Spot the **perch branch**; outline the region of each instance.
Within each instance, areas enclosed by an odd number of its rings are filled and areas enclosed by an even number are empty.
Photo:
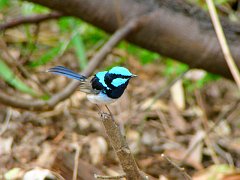
[[[63,16],[64,15],[58,12],[51,12],[53,13],[45,14],[41,14],[25,17],[21,17],[14,19],[11,20],[5,23],[1,24],[0,25],[0,31],[1,31],[18,26],[24,24],[36,24],[41,22],[44,21],[52,19],[57,19]]]
[[[105,129],[107,135],[110,140],[111,144],[114,149],[115,153],[116,153],[123,170],[126,174],[126,178],[130,180],[134,180],[149,179],[141,173],[136,163],[127,143],[125,138],[124,137],[121,133],[120,129],[117,123],[112,119],[112,115],[104,113],[101,113],[101,117],[103,125],[104,125]]]
[[[11,96],[6,94],[6,93],[0,91],[0,102],[3,104],[18,108],[26,109],[31,110],[49,110],[53,108],[60,102],[66,99],[76,90],[79,85],[79,81],[73,81],[67,85],[64,89],[64,90],[52,96],[48,101],[38,100],[31,100],[21,99],[18,97]],[[138,28],[142,21],[141,17],[138,18],[130,20],[112,35],[112,36],[109,40],[91,60],[88,64],[87,68],[81,73],[88,77],[105,58],[118,43],[128,35],[136,29]]]

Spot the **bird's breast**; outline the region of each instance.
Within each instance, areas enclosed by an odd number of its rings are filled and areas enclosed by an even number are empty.
[[[109,97],[105,94],[102,92],[100,92],[100,93],[96,95],[94,94],[88,94],[87,97],[89,101],[95,104],[109,104],[114,102],[118,99],[113,99]]]

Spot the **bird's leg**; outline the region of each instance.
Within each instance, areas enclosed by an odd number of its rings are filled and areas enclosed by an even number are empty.
[[[97,103],[96,105],[98,110],[101,115],[103,113],[101,109]]]
[[[96,105],[98,110],[98,114],[104,119],[108,117],[109,116],[111,116],[112,119],[112,116],[110,112],[110,114],[106,113],[103,111],[101,109],[97,103]],[[108,111],[109,111],[109,110],[108,109]]]
[[[105,107],[106,107],[108,111],[110,116],[111,116],[111,117],[114,122],[114,118],[110,110],[106,104]]]

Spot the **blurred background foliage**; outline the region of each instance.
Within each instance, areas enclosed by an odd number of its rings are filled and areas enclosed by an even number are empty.
[[[160,153],[168,153],[174,157],[180,157],[187,152],[194,142],[203,134],[203,130],[208,134],[208,128],[212,128],[211,140],[215,146],[210,146],[206,143],[198,143],[197,147],[189,161],[186,167],[191,173],[200,171],[199,167],[207,168],[202,175],[209,174],[214,179],[219,171],[224,172],[232,168],[233,161],[240,165],[239,154],[239,111],[230,116],[231,123],[226,120],[219,122],[220,117],[236,99],[236,92],[234,84],[223,79],[217,82],[211,83],[220,79],[220,76],[196,69],[192,70],[187,65],[136,46],[125,41],[121,41],[118,46],[113,49],[112,53],[108,55],[107,59],[99,69],[107,69],[117,65],[129,66],[140,77],[133,81],[128,89],[130,93],[126,92],[122,102],[111,106],[116,117],[124,128],[134,154],[146,172],[158,176],[159,172],[158,165],[163,169]],[[38,24],[21,25],[4,31],[0,31],[0,86],[1,90],[17,98],[22,97],[32,99],[32,95],[39,99],[48,100],[52,94],[62,90],[69,80],[60,76],[52,76],[45,70],[56,65],[63,65],[75,71],[82,71],[94,55],[109,39],[110,35],[99,29],[79,19],[72,17],[62,17],[58,19],[45,21]],[[8,158],[0,158],[0,173],[7,172],[6,176],[18,167],[27,167],[44,154],[48,165],[49,156],[45,150],[53,155],[51,147],[58,145],[62,149],[76,143],[76,136],[84,143],[79,147],[83,148],[81,158],[87,162],[94,164],[96,158],[99,167],[105,169],[110,165],[115,169],[116,163],[109,147],[108,158],[104,159],[108,150],[97,156],[91,154],[97,149],[102,153],[102,145],[105,141],[100,122],[96,117],[94,107],[89,103],[83,104],[86,98],[80,93],[76,92],[67,100],[58,104],[54,110],[49,112],[34,112],[11,108],[0,108],[0,120],[4,118],[2,125],[9,113],[13,114],[14,120],[6,133],[6,139],[0,137],[0,151],[5,144],[1,142],[14,142],[12,148],[10,144],[7,154]],[[50,13],[50,9],[34,4],[18,0],[0,0],[0,25],[18,18]],[[232,21],[236,21],[238,17],[232,7],[232,0],[215,0],[219,13],[229,17]],[[205,0],[186,0],[206,10]],[[220,164],[214,162],[214,158],[216,154],[211,155],[212,147],[217,148],[216,152],[221,160]],[[183,78],[172,85],[173,81],[185,74]],[[165,170],[170,174],[171,170],[168,163]],[[226,158],[221,155],[226,149]],[[8,161],[13,164],[7,168]],[[170,92],[165,96],[160,96],[166,92]],[[99,137],[101,146],[97,144]],[[208,168],[215,163],[215,167]],[[230,164],[224,166],[223,162]],[[193,62],[198,60],[192,58]],[[232,151],[233,160],[230,154]],[[1,162],[6,160],[5,164]]]
[[[9,54],[13,54],[15,61],[20,61],[21,65],[28,69],[33,68],[39,68],[43,70],[45,65],[50,64],[58,59],[65,53],[72,52],[78,64],[78,69],[79,71],[85,68],[89,59],[108,39],[109,35],[93,26],[73,17],[64,17],[57,20],[52,20],[51,23],[45,22],[38,25],[22,25],[12,29],[8,30],[4,33],[1,32],[1,38],[3,38],[8,48]],[[189,69],[187,65],[178,62],[171,59],[138,47],[124,41],[116,47],[139,59],[139,60],[142,65],[158,61],[164,65],[164,70],[162,75],[171,80],[178,76]],[[0,0],[0,23],[4,23],[15,18],[22,16],[28,16],[36,14],[44,14],[50,12],[49,9],[38,5],[22,1],[14,0]],[[39,92],[27,83],[25,77],[21,76],[10,62],[8,59],[9,57],[1,52],[0,61],[0,76],[4,81],[21,92],[33,95],[39,94]],[[190,81],[186,79],[183,79],[184,85],[190,90],[197,88],[202,88],[206,83],[220,78],[216,75],[206,73],[205,75],[196,81]],[[215,0],[216,5],[222,5],[228,7],[232,0]],[[204,8],[207,6],[206,5],[204,0],[188,0]],[[123,56],[111,65],[113,66],[126,62],[127,58]],[[229,12],[229,15],[234,13]]]

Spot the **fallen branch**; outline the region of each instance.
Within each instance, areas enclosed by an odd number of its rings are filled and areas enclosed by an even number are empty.
[[[117,5],[111,0],[93,0],[89,1],[83,0],[70,0],[66,1],[52,0],[27,0],[56,10],[64,13],[65,14],[77,17],[110,33],[114,32],[119,28],[118,20],[120,15],[121,21],[125,22],[133,17],[137,17],[143,14],[155,11],[155,17],[148,21],[147,25],[142,28],[138,31],[127,38],[129,41],[148,50],[156,52],[160,54],[183,62],[192,67],[198,62],[197,68],[201,68],[213,73],[219,74],[229,78],[233,78],[227,66],[217,38],[212,25],[211,20],[206,12],[200,8],[189,3],[189,1],[183,0],[159,0],[155,1],[143,0],[125,0],[117,1]],[[240,52],[239,54],[240,45],[239,24],[234,24],[225,17],[221,17],[221,21],[233,56],[238,67],[240,67]]]
[[[31,110],[48,110],[52,109],[60,102],[66,99],[77,89],[79,85],[79,81],[73,81],[67,85],[64,89],[64,90],[52,96],[48,101],[38,100],[31,100],[21,99],[17,97],[12,96],[0,91],[0,102],[3,104],[17,108],[19,108]],[[133,19],[128,22],[121,28],[115,32],[109,40],[95,55],[90,61],[88,64],[87,68],[82,72],[83,75],[88,76],[92,73],[105,58],[118,43],[128,35],[132,32],[137,29],[142,22],[142,20],[146,20],[145,16],[144,18],[138,17],[140,18]]]
[[[45,14],[41,14],[25,17],[21,17],[13,19],[5,23],[1,24],[0,25],[0,31],[2,31],[11,28],[21,25],[26,24],[35,24],[48,20],[53,19],[57,19],[63,16],[64,15],[58,12],[51,12],[53,13]]]

